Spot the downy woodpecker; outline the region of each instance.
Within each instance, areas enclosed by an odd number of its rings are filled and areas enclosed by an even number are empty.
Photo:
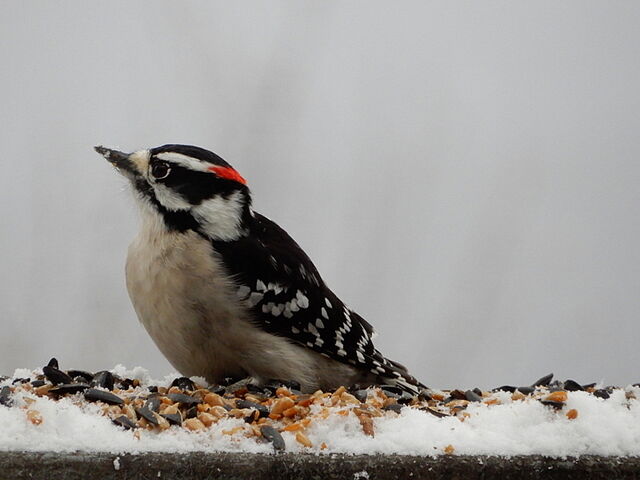
[[[167,359],[185,376],[203,376],[211,383],[218,383],[226,377],[241,378],[249,376],[259,381],[278,379],[298,381],[305,392],[355,384],[392,384],[415,394],[422,385],[400,364],[385,358],[373,345],[374,330],[370,324],[343,303],[326,285],[311,260],[293,239],[275,223],[252,209],[251,193],[244,178],[218,155],[199,147],[170,144],[129,154],[102,147],[95,147],[132,185],[142,218],[141,230],[129,247],[126,268],[127,288],[137,316]]]

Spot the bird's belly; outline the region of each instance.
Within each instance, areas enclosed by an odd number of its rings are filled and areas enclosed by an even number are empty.
[[[186,376],[199,375],[211,380],[246,374],[234,354],[243,341],[244,329],[251,328],[246,319],[246,314],[234,300],[235,290],[226,277],[208,242],[193,232],[168,232],[149,234],[143,230],[129,248],[126,268],[127,288],[135,310],[139,319],[158,347],[173,366]]]

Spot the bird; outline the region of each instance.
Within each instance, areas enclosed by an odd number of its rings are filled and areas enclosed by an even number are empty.
[[[125,270],[127,291],[138,318],[165,357],[182,375],[204,377],[210,384],[219,384],[226,379],[250,378],[258,384],[277,379],[298,382],[301,392],[327,391],[343,385],[391,385],[414,395],[424,387],[404,366],[383,356],[372,343],[376,332],[368,322],[345,304],[324,282],[312,260],[285,230],[253,209],[251,192],[244,177],[220,156],[204,148],[189,145],[168,144],[127,153],[101,146],[93,147],[130,182],[141,217],[141,228],[128,248]]]

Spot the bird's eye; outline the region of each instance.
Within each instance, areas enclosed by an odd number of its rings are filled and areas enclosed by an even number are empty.
[[[151,166],[151,175],[157,180],[166,178],[170,174],[171,169],[168,163],[164,162],[154,162]]]

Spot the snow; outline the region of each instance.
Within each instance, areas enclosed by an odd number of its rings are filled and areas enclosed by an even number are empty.
[[[335,408],[325,420],[312,422],[305,432],[314,447],[307,448],[298,443],[293,432],[282,432],[287,451],[294,452],[373,454],[441,455],[446,451],[466,455],[499,455],[504,456],[537,454],[555,457],[576,456],[587,454],[617,456],[640,455],[640,400],[640,388],[630,386],[612,391],[610,399],[605,400],[584,392],[569,392],[566,406],[557,411],[532,399],[512,401],[510,393],[497,392],[494,396],[501,404],[470,403],[465,411],[464,422],[457,417],[440,418],[420,410],[404,407],[399,415],[391,412],[374,419],[375,437],[366,436],[358,419],[353,413],[341,415],[337,412],[345,408]],[[271,444],[257,442],[255,438],[242,435],[247,427],[243,419],[222,419],[205,431],[193,432],[175,426],[163,432],[143,430],[125,431],[100,414],[100,407],[94,403],[80,402],[80,394],[56,400],[21,392],[13,397],[14,407],[0,406],[0,451],[108,452],[113,453],[219,451],[269,453],[273,451]],[[147,371],[141,368],[130,370],[118,365],[113,371],[119,375],[139,379],[144,383],[167,386],[178,374],[166,376],[162,381],[152,380]],[[25,409],[38,411],[44,421],[37,425],[28,420]],[[29,370],[16,370],[13,378],[32,377],[35,373]],[[566,414],[571,408],[577,411],[578,417],[570,420]],[[238,433],[231,435],[221,433],[242,426]],[[0,387],[12,384],[9,379],[0,383]],[[115,459],[114,468],[119,469],[119,460]],[[319,448],[324,442],[326,449]]]

